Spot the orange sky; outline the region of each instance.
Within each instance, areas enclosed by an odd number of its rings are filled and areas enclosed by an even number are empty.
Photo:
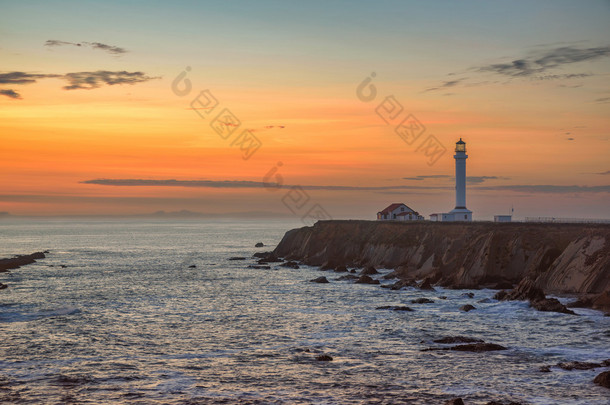
[[[609,217],[610,102],[608,43],[599,40],[608,29],[600,25],[561,33],[568,46],[586,56],[589,49],[601,49],[602,56],[568,62],[555,55],[566,47],[550,44],[540,47],[554,27],[505,27],[517,37],[510,43],[486,37],[482,51],[474,50],[467,31],[459,42],[460,32],[449,35],[456,43],[448,44],[422,32],[419,40],[429,40],[428,49],[405,32],[375,32],[381,42],[390,34],[412,42],[413,52],[399,57],[391,50],[364,43],[358,54],[350,48],[349,36],[357,27],[339,25],[319,28],[344,35],[332,38],[302,37],[298,31],[307,25],[258,32],[260,49],[253,49],[235,33],[215,33],[222,44],[212,51],[202,42],[184,40],[191,37],[207,38],[205,28],[192,25],[192,32],[171,30],[181,22],[168,19],[160,27],[158,46],[153,49],[141,36],[149,26],[116,21],[127,32],[110,34],[99,25],[88,32],[66,20],[64,33],[51,23],[38,25],[34,16],[24,25],[38,27],[28,32],[7,20],[24,12],[16,5],[3,15],[0,54],[5,66],[0,75],[12,72],[64,75],[70,72],[145,72],[149,79],[133,84],[109,85],[102,83],[94,89],[64,90],[67,78],[39,78],[31,84],[14,83],[5,76],[0,89],[17,91],[22,98],[0,97],[0,181],[3,187],[0,210],[22,215],[90,214],[126,214],[186,209],[199,212],[265,211],[291,214],[281,201],[288,189],[272,192],[262,188],[241,188],[118,186],[82,183],[94,179],[202,180],[259,182],[277,163],[285,185],[314,186],[389,187],[415,186],[390,190],[309,190],[310,204],[319,203],[334,217],[370,218],[389,203],[402,201],[426,215],[453,208],[453,145],[461,136],[468,144],[468,206],[480,220],[505,212],[514,204],[517,216]],[[426,127],[424,134],[409,146],[374,111],[389,94],[405,107],[399,119],[411,113]],[[213,117],[226,107],[242,122],[238,131],[225,141],[209,127]],[[540,72],[518,71],[519,75],[506,75],[497,65],[521,58],[535,62],[534,53],[554,59],[550,64],[535,66]],[[231,143],[243,129],[251,129],[262,145],[248,160]],[[191,101],[206,88],[221,102],[205,120],[190,108]],[[433,134],[448,151],[431,166],[424,155],[414,149],[429,135]],[[117,55],[89,45],[44,45],[49,40],[108,42],[128,50]],[[374,71],[377,98],[365,103],[356,96],[357,85]],[[172,91],[172,81],[187,66],[193,67],[187,76],[193,86],[189,95],[179,96]],[[277,36],[299,37],[302,52],[288,48]],[[456,46],[469,55],[468,62],[452,56]],[[533,30],[539,38],[519,38],[518,30]],[[547,186],[523,191],[516,186]],[[494,72],[472,66],[496,66]],[[244,13],[237,20],[257,19]],[[447,176],[414,180],[418,176]]]

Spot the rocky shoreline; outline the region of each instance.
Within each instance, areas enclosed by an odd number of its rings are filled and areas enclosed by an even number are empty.
[[[328,269],[341,269],[349,267],[365,268],[369,266],[394,270],[392,276],[398,278],[395,288],[417,285],[416,280],[425,280],[419,287],[429,288],[435,285],[457,289],[472,289],[489,288],[507,290],[499,299],[529,300],[532,307],[541,310],[574,313],[552,298],[547,298],[545,294],[566,295],[580,298],[572,306],[595,308],[610,313],[610,226],[601,224],[475,223],[458,223],[350,221],[318,221],[313,227],[304,227],[288,231],[272,253],[273,257]]]
[[[7,272],[10,270],[16,269],[29,264],[35,263],[37,259],[42,259],[46,258],[45,253],[49,253],[49,250],[44,252],[36,252],[31,254],[25,255],[18,255],[11,258],[6,258],[0,259],[0,273]],[[0,283],[0,290],[8,289],[8,284]]]

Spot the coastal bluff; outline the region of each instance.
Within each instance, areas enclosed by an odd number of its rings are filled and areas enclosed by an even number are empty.
[[[607,302],[610,291],[610,225],[602,224],[495,223],[487,222],[453,223],[346,220],[318,221],[314,226],[289,230],[274,251],[275,255],[291,260],[299,260],[308,265],[332,268],[339,266],[357,267],[370,266],[395,269],[396,277],[403,279],[419,279],[430,278],[435,284],[451,288],[507,288],[526,279],[545,292],[552,294],[575,294],[590,300],[600,298]],[[608,302],[590,305],[608,310],[610,306]]]

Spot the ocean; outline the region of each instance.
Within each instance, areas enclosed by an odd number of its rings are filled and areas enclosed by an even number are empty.
[[[477,302],[494,296],[494,290],[405,289],[397,291],[335,279],[342,275],[306,266],[294,269],[272,265],[270,270],[248,268],[253,253],[272,250],[287,230],[302,225],[297,221],[194,220],[190,221],[0,221],[0,257],[50,250],[45,260],[0,275],[0,281],[9,287],[0,291],[0,403],[159,404],[341,404],[386,403],[441,404],[452,397],[462,397],[467,404],[484,404],[491,400],[541,404],[610,404],[610,391],[591,382],[604,368],[580,371],[551,367],[551,372],[540,372],[539,367],[573,360],[599,362],[610,357],[610,318],[590,309],[574,309],[580,316],[540,312],[529,308],[526,302]],[[505,346],[509,350],[483,353],[421,350],[439,345],[432,340],[458,334]],[[375,309],[386,305],[408,305],[412,312]],[[331,281],[327,285],[308,282],[322,274]],[[424,296],[435,302],[415,305],[411,300]],[[473,304],[477,309],[466,313],[458,310],[464,304]],[[316,361],[321,353],[331,356],[333,361]],[[255,249],[257,241],[269,246]],[[227,260],[240,255],[248,260]]]

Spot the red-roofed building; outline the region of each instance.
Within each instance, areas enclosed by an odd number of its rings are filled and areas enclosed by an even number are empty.
[[[417,212],[413,210],[409,207],[402,203],[393,203],[387,207],[383,210],[377,213],[377,220],[395,220],[402,221],[423,220],[424,218]]]

